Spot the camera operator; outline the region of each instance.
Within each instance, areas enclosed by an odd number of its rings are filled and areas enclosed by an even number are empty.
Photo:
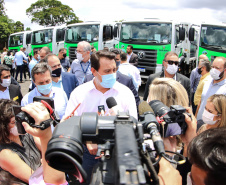
[[[197,127],[196,120],[192,112],[191,108],[188,107],[189,103],[188,95],[187,95],[186,91],[182,85],[178,82],[173,79],[169,78],[157,78],[151,83],[149,91],[148,102],[154,100],[159,100],[164,104],[169,107],[172,105],[180,105],[186,108],[186,111],[191,114],[192,118],[192,122],[189,116],[185,114],[185,121],[187,124],[187,129],[185,134],[180,136],[178,135],[181,133],[177,133],[177,129],[173,129],[171,130],[172,136],[165,138],[163,138],[165,149],[166,150],[172,151],[174,152],[178,150],[178,149],[182,149],[182,140],[184,144],[184,147],[183,149],[185,154],[187,153],[187,146],[193,137],[194,138],[196,135],[196,131]],[[183,181],[185,185],[186,183],[186,176],[188,171],[190,171],[190,166],[188,163],[188,166],[184,167],[179,170],[183,178]]]
[[[37,129],[31,128],[28,124],[24,123],[25,128],[28,133],[24,135],[19,135],[18,133],[14,115],[12,111],[12,105],[19,105],[12,100],[2,99],[0,101],[0,108],[2,111],[0,118],[0,166],[2,173],[6,172],[4,176],[10,176],[14,183],[23,184],[28,184],[29,179],[32,174],[37,168],[41,166],[41,151],[44,158],[42,160],[44,172],[46,172],[45,182],[54,182],[56,181],[51,179],[54,177],[48,175],[53,169],[48,170],[50,168],[46,163],[44,156],[48,141],[51,136],[51,127],[43,131]],[[43,108],[41,103],[34,103],[22,108],[23,111],[25,111],[35,118],[36,125],[50,117],[47,110]],[[55,169],[53,173],[57,172]],[[41,111],[40,109],[44,110],[46,111]]]

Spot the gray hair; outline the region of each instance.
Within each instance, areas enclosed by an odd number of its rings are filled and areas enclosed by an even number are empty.
[[[50,77],[52,75],[52,71],[51,68],[47,63],[43,62],[44,63],[37,63],[33,68],[31,72],[32,79],[35,81],[35,79],[34,75],[37,74],[41,74],[39,73],[43,74],[47,71],[51,72],[50,73]]]
[[[84,51],[90,51],[91,53],[91,47],[90,43],[89,43],[85,41],[82,41],[77,44],[82,46]]]
[[[200,59],[200,62],[201,66],[206,67],[206,71],[209,72],[211,68],[211,65],[209,60],[207,59]]]

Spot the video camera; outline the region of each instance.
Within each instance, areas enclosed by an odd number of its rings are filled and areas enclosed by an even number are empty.
[[[88,140],[98,144],[98,151],[97,156],[103,153],[101,160],[103,161],[94,168],[93,177],[90,184],[96,185],[105,184],[115,184],[119,185],[130,184],[152,184],[156,185],[159,184],[157,173],[153,165],[158,164],[162,156],[169,161],[175,163],[175,162],[168,158],[165,152],[163,142],[159,133],[159,124],[154,114],[150,112],[146,112],[143,116],[142,120],[138,122],[132,117],[128,113],[120,112],[115,116],[100,116],[96,113],[87,113],[82,113],[82,116],[76,116],[72,117],[58,125],[55,129],[52,137],[48,144],[47,150],[45,156],[46,160],[50,166],[56,169],[73,175],[77,177],[80,183],[85,182],[86,177],[86,173],[82,167],[83,153],[83,146]],[[144,133],[148,133],[154,144],[155,150],[159,157],[158,161],[153,161],[151,160],[156,157],[151,157],[153,151],[150,146],[144,143],[145,138]],[[161,109],[160,104],[155,104],[156,108]],[[179,154],[175,153],[184,160],[186,159]]]

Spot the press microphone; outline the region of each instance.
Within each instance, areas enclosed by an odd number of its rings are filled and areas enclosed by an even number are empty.
[[[117,115],[119,111],[119,108],[116,101],[114,97],[110,97],[106,99],[107,107],[108,105],[110,115],[113,116]]]
[[[154,146],[156,150],[156,152],[160,155],[164,153],[165,153],[164,144],[160,134],[159,131],[160,126],[154,114],[152,109],[146,101],[144,101],[140,103],[139,108],[139,114],[141,115],[140,120],[143,126],[144,133],[149,133],[154,144]]]

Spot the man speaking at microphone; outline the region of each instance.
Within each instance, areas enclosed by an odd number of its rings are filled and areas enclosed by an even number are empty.
[[[107,107],[106,100],[107,98],[112,97],[116,100],[118,109],[124,112],[129,112],[130,116],[137,118],[137,112],[135,99],[133,94],[129,88],[123,85],[116,81],[116,71],[115,54],[111,52],[107,51],[99,51],[91,54],[91,71],[94,76],[93,80],[79,86],[72,92],[69,100],[67,106],[65,114],[65,118],[70,115],[78,104],[81,103],[81,104],[77,109],[74,114],[75,115],[81,116],[83,112],[99,112],[98,107],[104,108],[104,115],[110,115],[108,105]],[[83,158],[83,167],[87,173],[88,177],[87,184],[89,184],[93,166],[99,161],[95,159],[97,151],[97,144],[88,143],[90,144],[86,144],[88,151],[86,149]]]

